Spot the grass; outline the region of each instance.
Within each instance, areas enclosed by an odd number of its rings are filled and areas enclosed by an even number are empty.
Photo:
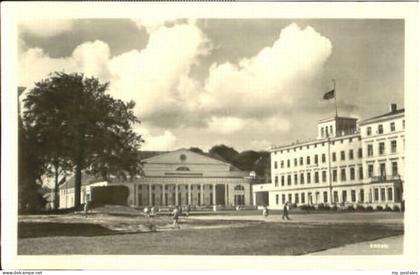
[[[343,224],[325,225],[281,223],[248,222],[242,227],[236,227],[172,230],[171,231],[129,234],[114,234],[102,229],[97,225],[85,227],[78,224],[73,224],[66,230],[63,226],[51,223],[42,225],[37,225],[29,223],[25,225],[19,225],[19,235],[23,238],[18,239],[18,254],[24,255],[31,254],[43,255],[48,254],[52,255],[71,254],[132,254],[155,255],[164,254],[169,255],[173,254],[184,255],[300,255],[352,243],[371,240],[391,236],[403,234],[403,225],[386,225],[365,223],[348,225]],[[27,231],[38,231],[42,228],[44,232],[49,232],[48,236],[31,236]],[[212,220],[214,221],[193,221],[202,224],[218,224],[223,221]],[[68,232],[80,232],[77,237]],[[93,237],[90,233],[95,233]]]

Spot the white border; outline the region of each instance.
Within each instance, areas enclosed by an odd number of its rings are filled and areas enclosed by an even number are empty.
[[[34,269],[193,269],[259,269],[352,270],[356,269],[363,270],[379,269],[416,270],[418,266],[418,228],[419,204],[417,200],[418,186],[418,117],[417,48],[418,23],[417,18],[417,3],[391,3],[387,2],[355,3],[276,3],[238,3],[190,2],[186,3],[162,2],[135,3],[131,2],[81,2],[77,3],[73,2],[3,2],[1,6],[2,88],[2,193],[2,264],[5,269],[29,268]],[[162,17],[175,15],[186,18],[335,18],[401,18],[405,19],[405,102],[407,126],[406,137],[406,182],[411,185],[405,187],[408,195],[406,199],[404,256],[278,256],[114,256],[17,256],[17,207],[17,171],[16,167],[17,147],[17,99],[16,95],[17,85],[17,40],[16,22],[21,19],[64,18],[93,18]]]

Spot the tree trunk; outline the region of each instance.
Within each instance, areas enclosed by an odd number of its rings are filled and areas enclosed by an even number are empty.
[[[54,206],[54,210],[57,210],[59,205],[58,196],[58,191],[59,187],[58,184],[59,186],[58,180],[59,174],[58,167],[55,167],[55,178],[54,195],[54,202],[53,200]]]
[[[76,164],[75,171],[75,184],[74,188],[75,188],[74,206],[76,209],[80,207],[81,203],[81,183],[82,175],[81,166],[80,164]]]

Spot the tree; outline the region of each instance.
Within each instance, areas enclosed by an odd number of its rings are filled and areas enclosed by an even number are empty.
[[[203,154],[204,154],[203,150],[201,148],[197,147],[190,147],[189,150],[196,153]]]
[[[238,168],[242,170],[251,171],[255,171],[257,176],[260,178],[269,178],[270,172],[270,153],[265,151],[260,151],[258,152],[250,150],[242,152],[233,158],[231,162]]]
[[[73,170],[75,175],[75,207],[79,207],[81,190],[82,170],[95,175],[99,175],[106,180],[111,174],[124,178],[138,174],[140,170],[140,161],[137,153],[142,141],[141,136],[133,131],[133,126],[140,123],[139,119],[135,116],[133,110],[136,104],[132,101],[127,103],[113,98],[106,92],[110,83],[100,83],[98,79],[94,77],[87,78],[83,74],[75,73],[68,74],[55,72],[47,79],[37,82],[24,101],[25,108],[24,117],[25,123],[34,129],[41,141],[41,153],[54,171],[62,171]]]
[[[239,154],[234,148],[221,144],[222,145],[216,145],[212,147],[209,151],[209,154],[216,157],[218,156],[222,157],[225,161],[230,162],[231,162],[232,159]]]
[[[44,207],[46,202],[42,195],[41,182],[41,177],[45,170],[44,161],[40,155],[38,150],[39,148],[35,133],[31,129],[25,128],[20,118],[19,117],[18,124],[18,211],[31,211],[38,210]]]

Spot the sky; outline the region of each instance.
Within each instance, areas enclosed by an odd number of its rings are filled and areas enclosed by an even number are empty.
[[[189,19],[165,18],[161,19],[90,19],[30,21],[20,22],[18,59],[19,85],[31,89],[35,83],[55,71],[82,72],[87,76],[94,76],[103,82],[110,82],[109,92],[113,97],[128,101],[133,99],[136,103],[135,112],[142,122],[136,129],[145,138],[142,150],[174,150],[180,148],[199,147],[206,150],[217,144],[226,144],[238,150],[266,150],[272,145],[281,145],[316,138],[316,121],[335,115],[334,100],[322,100],[323,94],[333,88],[331,79],[335,79],[338,110],[339,115],[362,119],[388,112],[389,103],[397,103],[401,109],[404,105],[404,21],[391,19],[214,19]]]

